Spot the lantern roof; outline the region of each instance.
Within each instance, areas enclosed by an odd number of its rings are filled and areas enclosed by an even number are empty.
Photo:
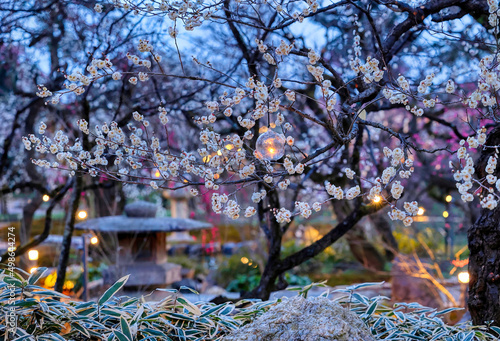
[[[174,232],[195,230],[208,229],[214,226],[209,223],[186,218],[156,217],[156,205],[148,202],[136,202],[125,206],[125,211],[126,215],[101,217],[87,220],[74,225],[76,229],[104,232]]]

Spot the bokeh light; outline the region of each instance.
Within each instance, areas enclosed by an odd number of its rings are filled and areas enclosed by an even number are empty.
[[[284,136],[275,132],[271,130],[269,130],[258,137],[256,144],[257,157],[264,160],[277,160],[281,158],[284,154],[285,150],[285,140]]]

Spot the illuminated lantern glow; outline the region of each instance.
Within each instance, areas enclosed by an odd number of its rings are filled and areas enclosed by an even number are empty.
[[[268,160],[277,160],[281,158],[284,154],[285,150],[285,144],[286,142],[284,136],[275,132],[271,130],[267,131],[258,137],[256,144],[256,155],[259,159]]]
[[[78,218],[81,219],[85,219],[87,216],[87,212],[83,210],[80,210],[77,215],[78,215]]]
[[[93,236],[90,240],[90,243],[94,245],[98,243],[98,238],[94,236],[94,238]]]
[[[33,260],[38,260],[39,256],[39,254],[37,250],[29,250],[28,252],[28,256],[29,260],[35,261]]]
[[[425,209],[423,207],[419,207],[418,210],[417,215],[421,216],[422,215],[425,213]]]
[[[37,269],[37,267],[32,267],[29,271],[31,274],[35,272]]]
[[[382,199],[382,197],[378,195],[374,196],[374,197],[372,201],[374,202],[372,203],[380,203]]]
[[[444,218],[448,218],[449,214],[448,211],[443,211],[443,214],[442,214]]]
[[[469,283],[470,277],[468,272],[466,271],[462,272],[460,272],[457,277],[458,277],[458,281],[463,284],[465,284]]]
[[[445,199],[448,203],[452,201],[452,196],[451,195],[447,195]]]
[[[46,202],[50,200],[50,196],[46,194],[44,195],[43,195],[42,199],[45,203]]]

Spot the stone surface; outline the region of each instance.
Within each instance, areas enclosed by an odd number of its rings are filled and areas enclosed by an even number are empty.
[[[223,339],[225,341],[350,341],[374,341],[368,328],[358,316],[325,297],[315,297],[306,299],[298,296],[284,300],[256,319],[256,320]]]
[[[128,217],[155,218],[157,211],[157,206],[153,203],[142,201],[138,201],[125,205],[124,209],[126,216]]]

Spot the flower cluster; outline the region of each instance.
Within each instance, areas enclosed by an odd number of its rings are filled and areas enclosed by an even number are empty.
[[[450,166],[454,174],[453,176],[458,190],[461,195],[461,199],[465,202],[470,202],[474,200],[474,195],[479,195],[481,207],[492,210],[497,207],[500,197],[498,193],[500,192],[500,179],[497,178],[498,146],[486,146],[486,130],[483,126],[475,137],[470,137],[465,140],[460,141],[461,147],[457,150],[458,165],[450,161]],[[475,149],[480,147],[494,150],[494,154],[488,158],[484,171],[486,175],[482,178],[475,178],[476,166],[472,156],[469,154],[468,149]],[[478,187],[474,189],[474,183]]]

